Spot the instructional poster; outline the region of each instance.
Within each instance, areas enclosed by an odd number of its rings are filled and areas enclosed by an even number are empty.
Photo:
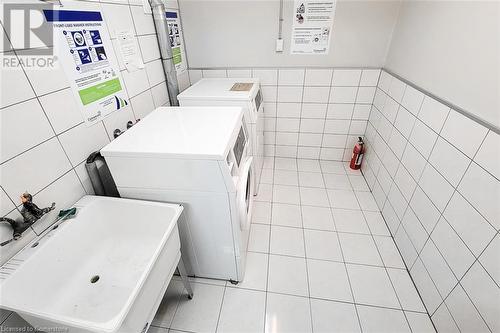
[[[294,0],[294,6],[291,42],[291,54],[313,54],[324,55],[328,54],[330,46],[330,41],[336,2],[335,0],[324,1],[298,0]]]
[[[60,62],[70,82],[76,100],[85,121],[89,126],[102,119],[109,114],[128,105],[128,97],[124,87],[117,62],[107,29],[100,11],[60,10],[43,10],[47,22],[52,24],[54,29],[54,39]]]
[[[182,29],[179,17],[179,12],[175,10],[170,11],[166,11],[166,15],[170,45],[172,50],[173,56],[173,61],[178,75],[182,73],[187,70],[186,57],[183,42]]]

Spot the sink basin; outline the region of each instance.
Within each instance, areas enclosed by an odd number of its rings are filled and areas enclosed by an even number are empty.
[[[0,308],[15,311],[29,323],[40,330],[72,332],[116,332],[131,333],[146,332],[180,259],[180,243],[177,222],[183,209],[180,205],[107,197],[85,196],[76,203],[77,213],[75,218],[59,222],[50,230],[29,244],[0,268]]]

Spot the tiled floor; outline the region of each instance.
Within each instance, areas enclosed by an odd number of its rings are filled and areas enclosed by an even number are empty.
[[[299,332],[420,332],[435,332],[433,327],[371,194],[361,174],[350,170],[343,163],[275,158],[266,160],[259,194],[256,198],[251,230],[245,280],[237,286],[219,280],[193,279],[194,299],[188,300],[181,281],[176,277],[172,280],[149,333],[208,332]],[[6,326],[22,327],[26,323],[13,313],[5,322]]]
[[[185,297],[180,280],[173,280],[153,324],[152,333],[195,332],[399,332],[435,332],[431,322],[406,270],[383,219],[361,174],[350,170],[341,162],[269,158],[265,162],[259,194],[256,198],[251,230],[245,280],[237,286],[222,281],[193,279],[195,298],[190,301]]]

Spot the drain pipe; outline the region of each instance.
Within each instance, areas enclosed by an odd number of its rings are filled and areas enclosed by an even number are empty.
[[[176,96],[179,94],[179,88],[176,70],[173,60],[173,55],[168,33],[168,27],[166,19],[165,6],[161,0],[149,0],[152,9],[155,28],[160,50],[163,69],[165,74],[170,103],[171,106],[178,106],[179,104]]]

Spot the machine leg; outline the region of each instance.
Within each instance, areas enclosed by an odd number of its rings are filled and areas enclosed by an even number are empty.
[[[178,269],[184,286],[188,293],[188,298],[191,299],[193,298],[193,290],[192,290],[190,282],[189,282],[187,274],[182,257],[181,257],[178,264]]]

